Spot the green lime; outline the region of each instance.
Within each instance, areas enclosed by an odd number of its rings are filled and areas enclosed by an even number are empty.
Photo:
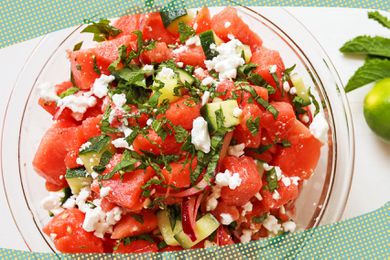
[[[387,78],[376,83],[372,90],[366,95],[364,102],[364,114],[366,121],[369,126],[377,135],[381,137],[385,140],[390,142],[390,78]]]

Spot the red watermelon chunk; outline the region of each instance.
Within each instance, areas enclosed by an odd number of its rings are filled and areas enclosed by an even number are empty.
[[[204,61],[206,58],[203,50],[201,46],[192,46],[194,47],[189,47],[187,48],[183,51],[178,53],[174,53],[173,55],[174,57],[176,62],[183,62],[184,65],[198,66],[201,67],[206,68]]]
[[[153,40],[160,41],[164,42],[168,44],[172,44],[176,42],[177,37],[171,34],[164,26],[159,12],[155,12],[153,13],[143,14],[140,22],[140,30],[142,31],[144,40]]]
[[[211,26],[214,31],[221,39],[225,41],[229,41],[228,35],[231,34],[236,38],[241,41],[241,42],[250,46],[252,51],[254,51],[262,46],[262,41],[260,37],[256,33],[252,31],[246,23],[239,17],[235,8],[231,7],[227,7],[212,18],[212,22]]]
[[[141,54],[140,60],[145,64],[157,63],[161,63],[168,60],[172,58],[172,53],[165,42],[156,42],[156,47],[151,50],[145,51]]]
[[[192,26],[195,30],[197,34],[199,34],[203,32],[211,29],[211,18],[209,9],[206,7],[202,7],[197,13],[196,17],[194,18]]]
[[[119,37],[123,35],[129,35],[134,39],[136,39],[136,35],[132,33],[140,28],[140,22],[142,15],[140,14],[136,14],[132,15],[128,15],[121,17],[113,22],[113,26],[119,29],[123,32],[122,33],[118,35]]]

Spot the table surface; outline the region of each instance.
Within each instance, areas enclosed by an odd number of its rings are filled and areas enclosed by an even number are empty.
[[[390,144],[386,144],[375,136],[365,123],[362,106],[364,97],[371,87],[367,86],[348,94],[349,103],[351,108],[354,125],[356,148],[355,169],[352,186],[343,219],[349,218],[363,214],[383,206],[390,198]],[[348,40],[356,36],[366,34],[390,37],[390,31],[371,20],[367,19],[367,11],[359,9],[331,8],[306,8],[295,7],[286,9],[301,21],[318,40],[331,58],[344,84],[354,72],[363,62],[363,58],[346,57],[338,51],[339,47]],[[2,94],[0,98],[0,118],[4,117],[5,105],[15,80],[24,63],[41,38],[38,38],[0,50],[0,67],[2,83]],[[4,191],[0,178],[0,222],[2,227],[0,231],[0,247],[27,250],[27,248],[17,230],[6,204]],[[65,33],[60,31],[55,34]]]

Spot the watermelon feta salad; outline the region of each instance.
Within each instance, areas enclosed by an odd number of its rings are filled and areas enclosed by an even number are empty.
[[[168,11],[124,16],[113,22],[101,20],[86,27],[82,33],[93,33],[96,47],[84,49],[81,42],[67,53],[70,62],[71,76],[69,80],[55,85],[41,84],[39,105],[53,116],[53,124],[44,135],[36,152],[33,165],[37,173],[45,179],[49,195],[41,204],[52,218],[42,230],[53,240],[57,250],[66,253],[133,253],[167,251],[242,243],[295,231],[294,204],[304,181],[310,178],[319,160],[321,146],[327,142],[327,124],[310,90],[294,71],[294,66],[286,68],[279,52],[263,46],[262,40],[239,16],[235,8],[227,7],[212,17],[208,8],[202,8],[196,12],[184,10]]]

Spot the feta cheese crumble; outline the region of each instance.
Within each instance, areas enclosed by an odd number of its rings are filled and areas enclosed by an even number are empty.
[[[39,95],[43,100],[48,101],[56,101],[60,99],[56,92],[56,90],[55,86],[47,82],[43,83],[41,83],[38,88],[39,92]]]
[[[279,200],[281,198],[279,192],[276,190],[275,189],[272,195],[272,198],[276,200]]]
[[[240,53],[236,51],[237,47],[242,46],[242,43],[238,40],[233,38],[231,41],[222,44],[218,46],[213,46],[219,54],[211,60],[206,60],[205,63],[206,66],[209,71],[214,70],[219,73],[219,80],[222,81],[226,79],[232,79],[236,78],[237,74],[237,67],[246,64]]]
[[[92,92],[96,97],[101,98],[102,98],[107,95],[108,91],[108,85],[116,78],[112,75],[110,75],[108,76],[104,74],[101,75],[101,76],[94,81],[92,88]]]
[[[200,39],[198,35],[191,37],[190,38],[186,40],[185,44],[188,46],[194,45],[197,46],[201,46],[201,44]]]
[[[283,84],[283,90],[287,92],[291,91],[290,90],[290,85],[288,81],[284,81]]]
[[[294,232],[296,228],[296,224],[292,221],[287,221],[283,223],[282,226],[284,231],[287,232]]]
[[[221,187],[220,187],[216,185],[212,187],[212,191],[208,198],[207,197],[206,208],[207,211],[211,211],[215,209],[217,207],[218,203],[218,198],[220,198],[221,194]]]
[[[84,165],[83,161],[79,156],[76,160],[76,163],[79,165]]]
[[[130,151],[131,148],[127,142],[125,138],[119,138],[112,140],[111,144],[112,143],[114,146],[114,147],[118,148],[122,148],[129,149]]]
[[[243,229],[242,231],[242,235],[240,237],[240,242],[243,243],[247,243],[251,241],[252,234],[252,230],[248,229]]]
[[[222,213],[220,214],[221,220],[221,224],[224,225],[229,225],[234,221],[231,215],[227,213]]]
[[[208,130],[207,122],[202,118],[204,117],[197,117],[193,122],[193,128],[191,131],[191,142],[195,147],[196,150],[199,150],[205,153],[209,153],[210,151],[211,142]]]
[[[85,149],[89,148],[92,144],[92,143],[88,141],[86,142],[80,146],[79,151],[85,150]]]
[[[102,187],[100,190],[100,197],[102,198],[108,195],[109,195],[109,194],[111,190],[111,188],[109,187]]]
[[[296,88],[294,87],[292,87],[289,92],[291,95],[295,95],[297,92]]]
[[[149,118],[146,122],[146,123],[148,126],[152,125],[153,121],[153,119]]]
[[[42,200],[41,203],[42,208],[56,215],[62,212],[63,210],[61,207],[61,200],[64,196],[64,193],[62,192],[50,192],[49,195]]]
[[[212,76],[208,76],[202,80],[201,84],[206,86],[210,85],[215,82],[214,78],[210,77]]]
[[[233,155],[231,156],[239,157],[243,155],[244,155],[245,144],[243,143],[239,144],[233,146],[229,146],[228,151],[228,155]]]
[[[281,230],[281,226],[278,222],[277,218],[272,215],[268,215],[268,216],[263,222],[263,226],[269,231],[275,234],[276,234]]]
[[[309,128],[311,133],[319,140],[323,143],[326,143],[328,139],[328,134],[329,126],[326,120],[322,114],[320,113],[314,117],[313,121],[310,125]]]
[[[242,207],[243,211],[241,213],[242,216],[247,216],[245,215],[253,210],[253,204],[249,201],[244,205]]]
[[[231,26],[231,22],[227,21],[224,23],[224,27],[227,28]]]
[[[228,170],[226,168],[225,172],[222,173],[222,172],[217,173],[217,174],[215,178],[215,183],[220,186],[227,186],[232,190],[234,190],[241,185],[242,179],[241,179],[239,174],[237,173],[232,173]]]
[[[124,94],[115,94],[112,96],[112,100],[116,107],[120,108],[124,105],[125,105],[127,100],[126,99],[126,95]]]
[[[96,105],[97,101],[95,97],[91,96],[91,92],[85,92],[80,95],[69,95],[57,101],[57,106],[62,110],[65,108],[69,108],[73,113],[82,114],[86,112],[89,107],[92,107]],[[72,116],[76,119],[79,119],[74,116],[75,115]]]
[[[233,116],[237,118],[239,118],[242,114],[242,109],[238,108],[240,107],[235,107],[233,110]]]
[[[210,97],[210,93],[209,91],[205,91],[202,96],[201,99],[201,105],[203,106],[207,104]]]
[[[144,71],[146,76],[151,76],[153,74],[154,70],[154,66],[152,65],[147,64],[143,66],[142,69]]]
[[[269,71],[271,74],[276,72],[277,70],[277,66],[275,65],[271,65],[269,69]]]
[[[175,77],[176,75],[175,73],[171,68],[163,67],[160,72],[156,75],[156,79],[160,80],[171,79]]]
[[[172,51],[174,54],[179,54],[188,50],[188,47],[186,45],[182,45],[184,46],[181,46],[177,48]]]

